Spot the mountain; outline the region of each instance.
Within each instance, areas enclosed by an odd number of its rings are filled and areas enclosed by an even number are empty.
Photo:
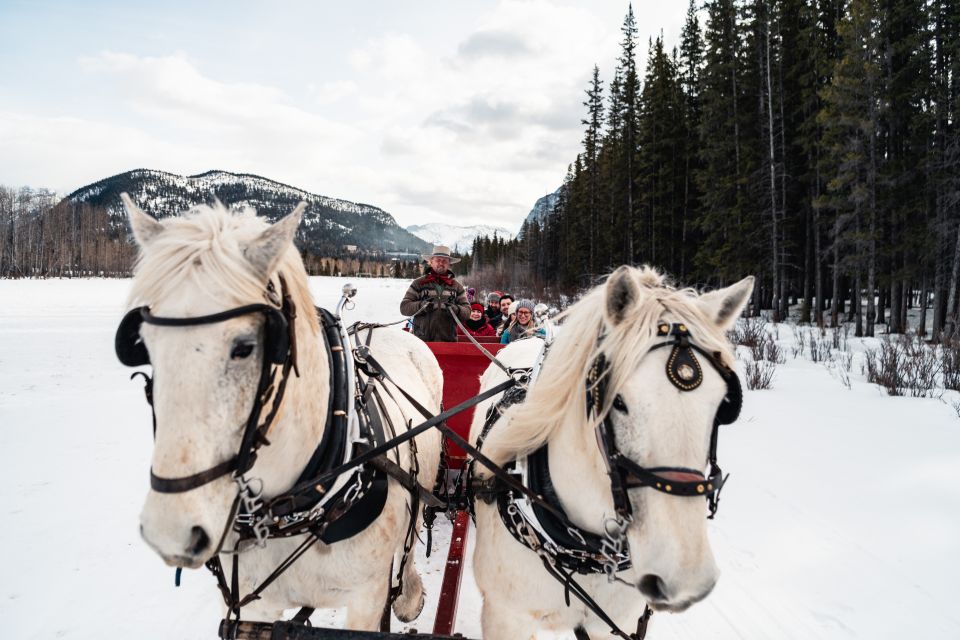
[[[535,221],[542,225],[549,214],[551,213],[559,198],[561,187],[554,192],[546,195],[538,199],[525,219],[526,224]]]
[[[479,236],[496,236],[506,239],[511,239],[514,235],[504,228],[487,225],[463,226],[457,226],[441,223],[431,223],[427,224],[407,226],[406,230],[433,245],[445,245],[450,247],[454,252],[463,253],[471,251],[474,239]]]
[[[300,248],[318,255],[339,255],[345,245],[355,245],[360,252],[395,252],[420,253],[430,248],[425,241],[401,228],[390,214],[377,207],[310,193],[260,176],[215,170],[192,176],[183,176],[155,170],[138,169],[107,178],[81,188],[68,195],[67,200],[73,203],[105,208],[112,219],[119,222],[125,215],[119,194],[126,191],[141,208],[158,218],[174,215],[198,204],[210,203],[215,197],[228,206],[249,206],[272,222],[291,212],[302,199],[308,203],[297,237]]]

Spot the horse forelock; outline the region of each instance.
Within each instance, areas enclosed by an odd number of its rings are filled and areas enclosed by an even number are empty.
[[[163,231],[145,248],[141,247],[134,268],[134,278],[128,302],[129,306],[154,305],[183,294],[185,288],[196,287],[205,298],[225,307],[263,301],[266,284],[244,255],[244,248],[270,226],[264,218],[258,217],[252,208],[230,210],[217,201],[213,206],[199,205],[181,215],[163,220]],[[313,310],[313,303],[307,282],[307,274],[296,248],[292,245],[284,251],[277,270],[283,273],[292,297],[298,309]],[[299,313],[300,319],[305,318],[315,334],[318,329],[315,313]]]
[[[495,443],[498,449],[522,455],[541,446],[566,423],[585,424],[586,409],[585,383],[598,356],[602,354],[607,362],[609,375],[605,404],[597,418],[598,422],[606,415],[615,396],[628,382],[638,363],[658,341],[657,329],[661,321],[682,322],[688,326],[693,342],[708,352],[719,352],[723,361],[732,367],[733,353],[723,330],[707,316],[697,303],[698,293],[692,288],[676,289],[655,268],[631,267],[630,275],[638,286],[640,295],[629,308],[622,321],[610,326],[603,312],[606,292],[605,285],[597,286],[558,317],[563,327],[550,349],[540,376],[528,395],[527,401],[511,408],[511,428],[500,431],[502,438]],[[551,361],[563,366],[551,366]]]

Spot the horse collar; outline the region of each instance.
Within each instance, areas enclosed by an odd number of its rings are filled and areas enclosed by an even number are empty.
[[[377,444],[384,441],[382,422],[384,414],[377,402],[368,402],[366,395],[357,403],[350,375],[354,365],[350,358],[350,346],[343,332],[339,318],[325,309],[317,307],[331,378],[326,422],[321,440],[292,488],[269,501],[254,513],[242,514],[238,521],[250,526],[265,518],[270,537],[287,537],[309,531],[328,544],[346,539],[365,529],[381,513],[386,500],[387,480],[385,473],[371,466],[364,466],[350,474],[319,483],[314,480],[335,467],[349,461],[356,453],[356,442],[365,440]]]

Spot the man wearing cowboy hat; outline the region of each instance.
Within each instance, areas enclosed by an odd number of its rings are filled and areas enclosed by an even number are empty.
[[[470,319],[470,308],[464,287],[456,281],[453,273],[449,269],[450,265],[459,262],[459,258],[451,257],[449,246],[436,245],[431,255],[421,255],[428,265],[423,276],[414,280],[408,289],[400,305],[400,312],[404,315],[413,317],[413,333],[425,341],[456,341],[456,324],[450,312],[456,313],[463,323]]]

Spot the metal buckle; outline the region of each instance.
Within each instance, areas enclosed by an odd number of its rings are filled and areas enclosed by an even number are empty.
[[[619,580],[616,576],[621,562],[627,559],[626,530],[632,522],[632,516],[619,516],[605,518],[603,522],[603,536],[601,543],[602,566],[609,583]]]
[[[264,513],[264,506],[262,501],[263,485],[262,480],[258,478],[247,479],[242,475],[234,475],[234,479],[239,489],[239,495],[243,510],[248,514],[245,519],[253,531],[256,540],[255,545],[260,548],[265,548],[269,533],[270,513]],[[240,523],[241,519],[236,517],[235,521]],[[258,518],[258,513],[262,515]]]
[[[370,351],[368,346],[361,344],[354,348],[354,360],[358,363],[362,365],[366,365],[366,358],[369,354]]]

